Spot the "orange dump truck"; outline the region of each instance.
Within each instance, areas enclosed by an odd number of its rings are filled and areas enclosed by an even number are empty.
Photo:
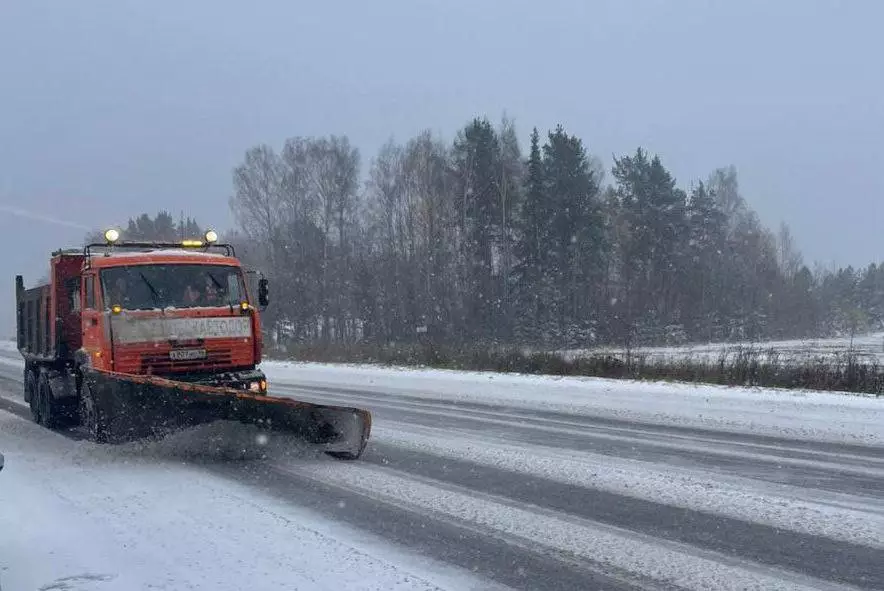
[[[79,426],[95,442],[117,442],[160,436],[174,430],[217,420],[240,421],[273,431],[294,433],[336,457],[353,460],[362,454],[370,433],[371,417],[366,410],[311,403],[268,394],[266,377],[260,368],[262,349],[260,313],[268,304],[268,284],[265,278],[250,282],[231,245],[217,243],[217,235],[209,230],[203,240],[185,240],[179,243],[120,242],[117,230],[105,232],[106,242],[52,253],[49,283],[25,290],[22,276],[16,276],[17,346],[25,360],[24,397],[36,422],[48,428]]]

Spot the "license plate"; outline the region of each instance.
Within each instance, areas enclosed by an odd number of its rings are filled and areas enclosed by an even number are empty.
[[[176,361],[197,360],[206,358],[206,349],[174,349],[170,351],[169,356],[171,360]]]

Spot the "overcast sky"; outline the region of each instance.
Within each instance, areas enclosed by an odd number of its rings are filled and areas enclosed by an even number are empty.
[[[524,144],[533,125],[545,131],[561,122],[610,167],[611,155],[633,151],[639,145],[659,154],[683,187],[720,166],[736,165],[744,195],[769,227],[788,221],[808,261],[860,265],[881,259],[884,221],[884,2],[791,0],[661,1],[388,0],[323,2],[273,1],[82,1],[1,0],[0,5],[0,242],[6,255],[0,266],[0,288],[11,295],[15,272],[33,281],[45,272],[50,249],[78,244],[87,228],[124,222],[129,216],[162,208],[193,215],[203,224],[230,227],[231,171],[247,148],[262,141],[278,147],[291,135],[347,134],[362,151],[364,169],[377,148],[391,136],[403,140],[428,127],[449,138],[474,114],[497,119],[505,112],[515,118]],[[12,331],[12,301],[0,312],[0,330]]]

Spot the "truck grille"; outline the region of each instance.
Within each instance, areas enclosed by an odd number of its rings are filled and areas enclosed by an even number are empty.
[[[206,358],[189,360],[170,360],[168,353],[158,355],[154,354],[145,354],[141,356],[141,372],[145,374],[163,374],[197,370],[229,369],[232,363],[232,355],[230,349],[220,349],[216,350],[208,350]]]

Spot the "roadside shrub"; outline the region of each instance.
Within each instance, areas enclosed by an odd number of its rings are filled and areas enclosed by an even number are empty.
[[[715,360],[686,356],[652,359],[641,353],[613,354],[588,354],[566,358],[561,353],[533,352],[517,347],[492,344],[456,347],[409,343],[382,345],[361,344],[299,345],[290,348],[286,360],[397,365],[540,375],[584,376],[624,379],[642,379],[745,386],[758,386],[884,394],[884,368],[874,359],[865,359],[852,352],[812,359],[783,359],[779,351],[737,347],[722,351]]]

